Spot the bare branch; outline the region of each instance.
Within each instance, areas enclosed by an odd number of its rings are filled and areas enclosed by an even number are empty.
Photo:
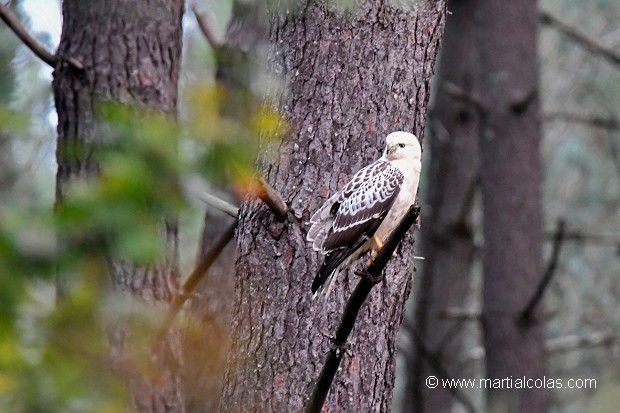
[[[481,321],[481,312],[476,309],[466,309],[455,307],[449,307],[444,310],[441,314],[441,318],[446,318],[467,321],[465,320]]]
[[[216,243],[202,258],[196,267],[185,282],[179,294],[177,294],[171,304],[167,314],[156,336],[155,344],[159,344],[170,328],[176,316],[186,301],[191,295],[208,270],[222,251],[234,236],[234,234],[238,221],[236,220],[219,239]]]
[[[591,234],[585,233],[578,231],[574,230],[565,232],[564,237],[565,241],[582,242],[586,242],[594,244],[608,245],[613,246],[618,246],[620,249],[620,237],[609,234]],[[550,237],[554,236],[550,233],[547,233],[546,236]]]
[[[6,4],[0,3],[0,17],[24,44],[38,57],[54,69],[58,61],[58,56],[49,52],[41,43],[32,36],[30,34],[19,20]],[[75,68],[79,70],[84,70],[82,63],[71,57],[65,57],[64,59]]]
[[[532,322],[534,312],[553,276],[557,267],[559,256],[565,233],[565,222],[562,218],[558,219],[556,231],[553,240],[552,252],[545,272],[534,294],[520,315],[518,320],[521,325],[526,325]]]
[[[261,178],[257,178],[256,181],[258,186],[256,195],[267,205],[276,216],[280,220],[284,220],[289,210],[288,207],[279,194],[265,181]]]
[[[78,60],[70,56],[61,56],[63,60],[70,64],[72,66],[76,69],[80,71],[84,70],[84,67],[82,63]],[[54,56],[58,57],[57,55]]]
[[[573,351],[591,347],[606,346],[611,346],[620,344],[620,334],[609,332],[595,332],[582,336],[576,335],[570,335],[548,339],[545,344],[545,348],[547,352],[552,353]],[[483,347],[479,346],[473,348],[470,353],[465,362],[473,362],[484,359],[485,355],[485,351]]]
[[[413,205],[408,211],[394,231],[390,235],[377,255],[361,274],[361,278],[352,294],[348,300],[334,338],[332,347],[328,353],[325,363],[316,383],[305,410],[306,413],[319,413],[321,410],[341,361],[346,351],[348,340],[358,314],[373,286],[382,280],[384,269],[399,243],[409,229],[414,223],[419,215],[419,208]]]
[[[7,25],[27,47],[31,49],[31,51],[46,63],[54,68],[57,60],[55,56],[45,49],[45,47],[29,34],[23,25],[7,5],[0,3],[0,17]]]
[[[552,27],[561,32],[574,41],[591,52],[601,56],[613,64],[620,67],[620,55],[616,53],[612,50],[603,46],[596,40],[586,35],[579,30],[563,22],[548,12],[540,10],[539,13],[539,19],[542,24]]]
[[[265,203],[276,216],[278,220],[282,221],[286,219],[286,216],[289,210],[287,205],[275,190],[261,178],[255,178],[253,184],[247,188],[247,195],[251,198],[259,198]],[[239,208],[220,198],[208,192],[203,188],[188,184],[184,187],[189,195],[199,199],[211,206],[235,218],[239,216]]]
[[[583,348],[610,345],[620,342],[620,334],[605,332],[595,332],[590,334],[582,336],[574,335],[568,335],[547,340],[546,347],[547,351],[552,352],[559,352],[576,350]]]
[[[551,121],[560,121],[574,123],[581,123],[609,130],[616,130],[620,129],[620,121],[612,116],[607,118],[593,115],[587,115],[563,112],[552,112],[544,115],[543,120],[548,122]]]
[[[207,192],[203,191],[193,191],[195,196],[204,202],[220,211],[225,213],[233,218],[237,218],[239,214],[239,208]]]
[[[214,49],[218,49],[224,46],[225,42],[223,38],[218,34],[213,21],[207,13],[200,13],[195,5],[192,9],[193,13],[195,14],[198,25],[203,34],[209,43]]]
[[[483,104],[478,97],[466,91],[459,86],[451,82],[444,82],[443,89],[445,93],[457,99],[463,100],[473,105],[477,109],[485,109]]]

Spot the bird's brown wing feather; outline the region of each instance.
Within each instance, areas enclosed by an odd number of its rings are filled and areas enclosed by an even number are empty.
[[[312,287],[314,293],[328,278],[349,256],[357,251],[375,232],[391,208],[399,192],[404,178],[402,172],[388,162],[380,159],[367,167],[360,170],[342,190],[334,205],[338,204],[338,208],[332,208],[329,225],[331,226],[321,245],[321,250],[326,255],[324,263],[314,281]]]

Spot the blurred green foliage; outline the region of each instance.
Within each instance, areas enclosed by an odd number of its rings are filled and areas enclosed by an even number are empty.
[[[10,411],[115,411],[122,407],[109,405],[122,386],[109,374],[99,374],[105,369],[105,311],[102,300],[106,290],[106,257],[121,257],[137,264],[155,263],[164,256],[163,243],[158,233],[163,217],[178,217],[190,212],[183,186],[184,176],[197,174],[214,183],[229,183],[242,193],[254,172],[259,134],[268,143],[280,133],[281,122],[276,113],[257,103],[242,119],[222,118],[217,109],[221,96],[217,86],[197,87],[190,106],[195,108],[187,123],[159,113],[113,103],[100,103],[97,111],[102,127],[98,142],[91,149],[101,171],[97,179],[75,179],[66,184],[65,197],[54,210],[48,205],[23,205],[19,202],[3,202],[0,206],[0,270],[5,288],[0,289],[0,310],[3,314],[0,330],[0,406],[10,406]],[[64,300],[46,305],[46,312],[34,298],[38,288],[49,289],[54,275],[64,278],[69,287]],[[0,114],[6,133],[23,131],[27,124],[21,116],[4,110]],[[181,142],[195,149],[184,154],[178,148]],[[25,313],[29,313],[26,332],[22,322]]]
[[[193,79],[183,78],[180,99],[181,115],[176,118],[146,109],[102,101],[95,110],[101,125],[95,145],[81,149],[91,152],[101,171],[97,178],[72,179],[64,187],[63,202],[54,201],[54,109],[51,103],[49,82],[40,63],[26,51],[18,51],[19,41],[11,40],[12,34],[0,27],[0,221],[0,412],[119,412],[127,409],[126,384],[113,372],[107,352],[109,328],[112,320],[139,319],[140,331],[134,330],[133,368],[137,374],[150,375],[144,346],[149,344],[160,321],[157,315],[120,302],[111,292],[107,258],[113,256],[138,264],[148,265],[163,260],[162,222],[165,217],[189,223],[204,212],[186,195],[189,178],[201,177],[205,187],[227,186],[243,197],[254,173],[257,155],[261,145],[270,143],[283,134],[283,124],[277,113],[264,103],[263,97],[246,90],[231,92],[211,79],[215,70],[203,67],[214,64],[212,51],[194,47],[185,59],[184,71]],[[205,41],[199,33],[190,30],[185,33],[187,44],[197,45]],[[57,283],[63,292],[62,299],[57,299]],[[196,244],[188,255],[195,256]]]
[[[190,103],[187,124],[187,136],[198,145],[192,146],[195,151],[193,156],[202,175],[209,177],[212,182],[219,185],[232,185],[243,193],[249,179],[254,173],[259,146],[272,143],[284,134],[284,125],[278,113],[251,94],[247,90],[237,91],[226,88],[220,84],[197,84],[188,97]],[[229,110],[230,106],[234,106],[234,110]]]

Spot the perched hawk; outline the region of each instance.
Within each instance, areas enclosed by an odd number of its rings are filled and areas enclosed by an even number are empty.
[[[311,226],[306,239],[312,243],[313,249],[325,255],[325,260],[312,285],[312,292],[316,295],[320,287],[330,278],[326,291],[327,295],[338,271],[353,262],[362,254],[371,248],[375,253],[398,224],[409,208],[414,203],[418,187],[421,165],[421,147],[415,135],[400,131],[389,134],[386,138],[386,146],[382,157],[358,171],[346,185],[327,200],[324,204],[310,219]]]

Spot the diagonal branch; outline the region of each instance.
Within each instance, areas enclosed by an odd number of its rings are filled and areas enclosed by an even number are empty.
[[[258,187],[256,195],[265,203],[276,216],[279,220],[283,221],[286,217],[289,210],[287,205],[273,187],[272,187],[265,181],[261,178],[257,178],[256,181]]]
[[[559,218],[553,240],[552,252],[544,275],[534,294],[518,318],[520,324],[525,325],[529,324],[532,320],[534,311],[537,305],[540,301],[556,270],[561,248],[565,235],[565,221]]]
[[[472,92],[464,90],[463,88],[456,84],[451,82],[445,82],[443,86],[443,92],[453,97],[453,98],[461,100],[473,106],[477,109],[483,112],[486,110],[485,106],[479,97]]]
[[[49,52],[44,46],[29,33],[17,17],[6,4],[0,3],[0,17],[6,24],[27,47],[37,56],[54,69],[58,61],[58,56]],[[81,62],[71,57],[65,57],[64,60],[66,60],[70,65],[79,70],[83,70],[84,68]]]
[[[234,218],[237,218],[239,214],[239,208],[220,198],[207,192],[203,191],[201,192],[195,191],[195,196],[207,204],[224,213]]]
[[[7,5],[0,3],[0,17],[22,42],[36,54],[39,58],[52,67],[54,68],[57,60],[55,56],[45,49],[45,47],[27,32],[25,28],[19,20]]]
[[[620,67],[620,55],[602,45],[596,40],[586,35],[580,31],[561,21],[551,14],[545,11],[539,11],[539,19],[542,24],[552,27],[559,31],[586,49],[593,53],[600,55],[613,64]]]
[[[276,190],[261,178],[255,178],[253,183],[247,188],[247,195],[251,198],[258,198],[266,204],[279,221],[284,221],[289,211],[288,207]],[[189,192],[188,193],[215,208],[236,219],[239,214],[239,208],[220,198],[202,189],[195,189],[188,185],[184,188]]]
[[[199,12],[195,5],[192,10],[196,17],[196,20],[201,31],[213,49],[219,49],[224,46],[225,42],[223,38],[218,34],[213,21],[208,14]]]
[[[196,267],[185,282],[179,294],[177,294],[171,304],[167,314],[156,336],[155,344],[160,343],[172,324],[178,313],[186,301],[191,295],[208,270],[228,243],[234,236],[238,221],[236,220],[219,239],[216,243],[202,258]]]
[[[333,341],[332,347],[329,351],[322,370],[316,382],[311,396],[305,409],[305,413],[320,413],[332,383],[348,344],[348,338],[352,330],[358,314],[373,286],[381,281],[385,267],[399,243],[409,229],[414,223],[419,215],[419,207],[411,206],[397,227],[390,235],[372,262],[365,269],[360,280],[347,303]]]

